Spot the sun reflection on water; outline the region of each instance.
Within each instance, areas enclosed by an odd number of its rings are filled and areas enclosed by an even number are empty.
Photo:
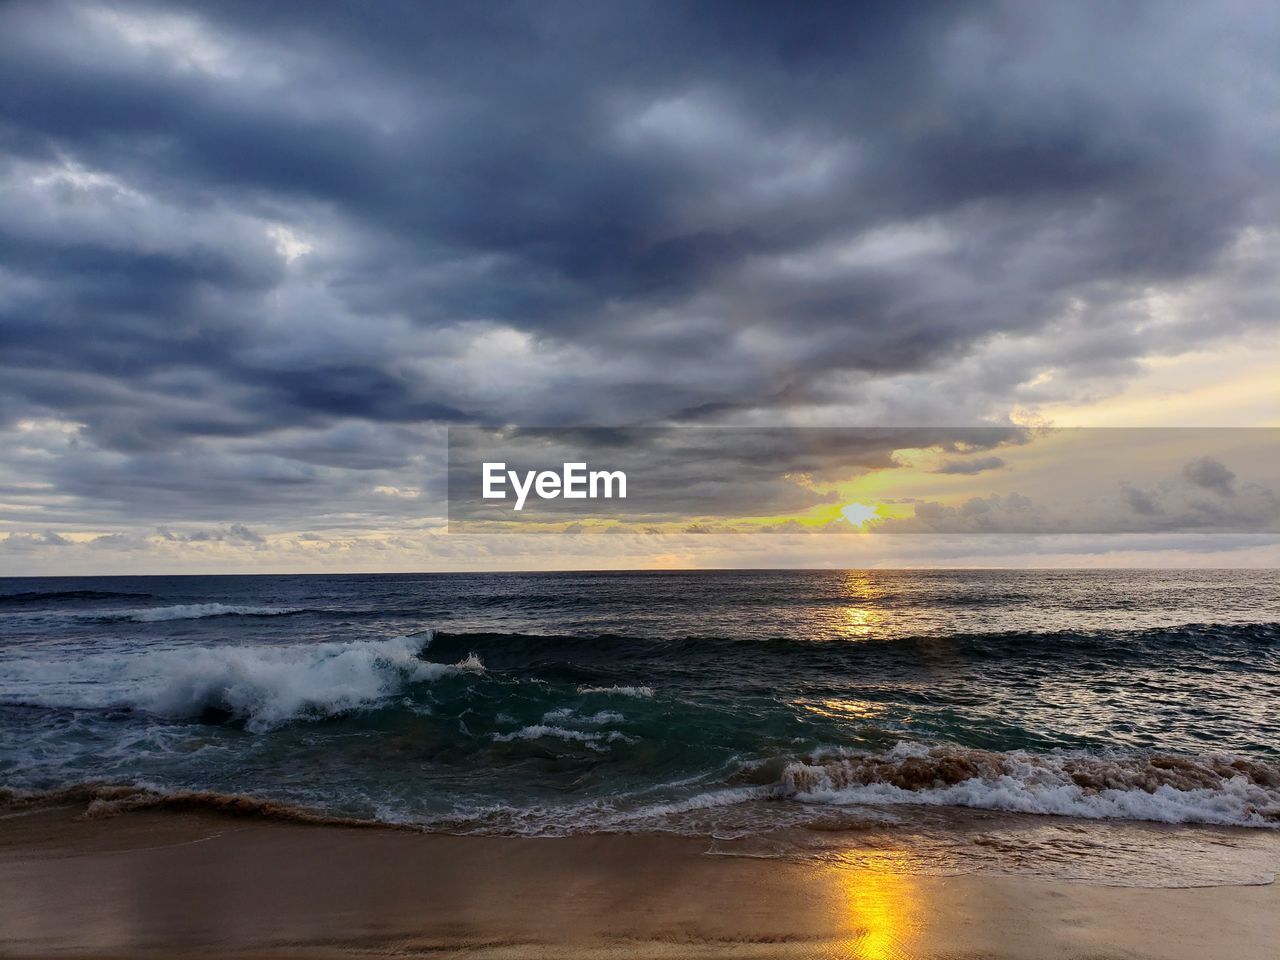
[[[884,714],[886,709],[881,705],[870,701],[847,698],[823,698],[812,700],[798,700],[794,702],[803,709],[819,716],[834,720],[868,720]]]
[[[866,571],[850,571],[845,579],[844,592],[852,602],[849,606],[843,608],[839,629],[843,635],[860,639],[874,636],[884,621],[884,615],[880,609],[879,601],[880,589],[872,578]]]
[[[877,612],[868,608],[856,607],[848,607],[844,613],[844,622],[842,626],[842,632],[849,636],[864,638],[874,635],[875,629],[882,621],[882,616]]]

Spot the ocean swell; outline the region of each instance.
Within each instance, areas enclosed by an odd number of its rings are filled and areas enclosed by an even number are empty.
[[[124,598],[139,599],[148,598],[151,594],[105,590],[81,589],[83,590],[25,591],[0,595],[0,606],[11,605],[41,605],[101,600],[115,600]]]

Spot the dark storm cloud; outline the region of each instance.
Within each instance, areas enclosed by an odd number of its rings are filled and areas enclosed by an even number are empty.
[[[894,377],[944,377],[999,337],[1028,338],[1025,355],[986,365],[953,395],[911,396],[918,422],[973,420],[1052,360],[1060,378],[1125,374],[1150,350],[1172,352],[1275,321],[1277,298],[1271,273],[1235,262],[1243,237],[1268,237],[1276,222],[1275,8],[1262,4],[983,4],[531,3],[14,3],[0,10],[0,424],[79,423],[78,433],[39,426],[5,462],[9,472],[46,479],[72,508],[152,519],[306,518],[334,512],[397,517],[424,505],[389,488],[439,496],[439,453],[424,423],[633,424],[677,419],[778,421],[811,404],[856,410]],[[1152,326],[1140,300],[1152,287],[1210,281],[1231,267],[1231,295],[1190,316]]]

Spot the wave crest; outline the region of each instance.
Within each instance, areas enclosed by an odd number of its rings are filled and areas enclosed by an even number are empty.
[[[430,638],[402,637],[384,641],[262,649],[248,647],[205,649],[193,655],[169,677],[167,682],[144,707],[163,716],[196,717],[222,713],[244,722],[247,729],[258,733],[293,720],[333,716],[373,706],[401,692],[408,684],[429,681],[449,673],[484,671],[479,657],[471,656],[455,665],[426,662],[418,657]]]
[[[89,655],[74,661],[49,662],[30,659],[7,665],[18,683],[0,692],[0,702],[69,709],[134,709],[169,718],[240,722],[251,732],[263,732],[295,720],[316,719],[374,707],[401,693],[411,684],[432,681],[449,674],[481,673],[485,668],[478,656],[471,655],[452,665],[425,661],[419,656],[430,641],[430,634],[373,641],[316,643],[311,645],[179,647],[123,653]]]
[[[162,622],[175,620],[198,619],[227,616],[285,616],[304,612],[299,608],[291,608],[245,605],[235,605],[210,602],[124,610],[95,614],[106,619],[119,619],[137,622]]]
[[[1068,753],[1039,755],[1018,751],[1002,753],[966,748],[900,744],[886,754],[829,758],[820,756],[785,764],[778,787],[781,796],[803,802],[877,805],[908,804],[967,807],[1023,813],[1099,819],[1120,819],[1280,828],[1280,764],[1235,757],[1188,758],[1157,754],[1143,757],[1110,757]]]

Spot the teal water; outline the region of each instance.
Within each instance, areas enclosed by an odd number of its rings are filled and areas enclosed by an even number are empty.
[[[440,830],[541,835],[603,830],[667,831],[736,838],[842,816],[887,823],[913,810],[967,809],[1077,818],[1276,827],[1280,819],[1280,582],[1273,571],[803,571],[763,572],[13,579],[0,581],[0,784],[19,796],[91,785],[100,803],[202,792],[277,804],[299,816],[374,819]]]

